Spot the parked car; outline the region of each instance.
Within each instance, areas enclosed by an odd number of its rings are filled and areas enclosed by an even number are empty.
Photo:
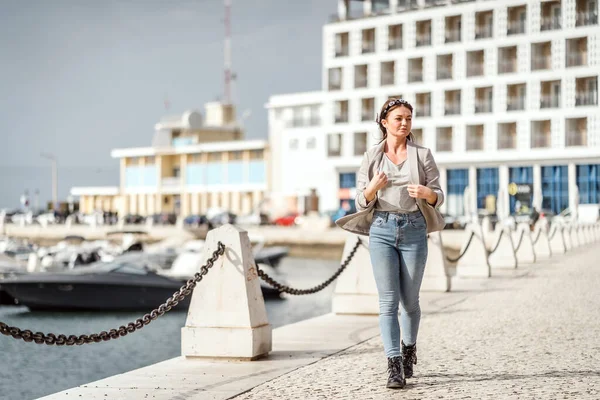
[[[125,216],[125,221],[123,221],[127,224],[139,224],[143,223],[145,219],[143,216],[136,214],[129,214]]]
[[[209,230],[213,228],[213,224],[209,221],[207,217],[203,215],[188,215],[184,220],[184,225],[187,226],[198,227],[204,225],[208,226]]]
[[[228,211],[223,211],[225,212],[222,212],[212,216],[209,220],[212,225],[216,227],[227,224],[234,224],[236,223],[237,215],[232,213]]]

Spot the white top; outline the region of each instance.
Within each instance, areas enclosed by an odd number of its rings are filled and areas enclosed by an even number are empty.
[[[388,177],[388,184],[377,192],[377,201],[374,207],[376,211],[385,211],[399,213],[409,213],[418,211],[416,200],[408,195],[407,187],[410,183],[410,173],[409,164],[406,160],[397,165],[395,164],[384,154],[381,167]]]

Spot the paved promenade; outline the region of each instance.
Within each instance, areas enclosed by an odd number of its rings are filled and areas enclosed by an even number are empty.
[[[339,353],[265,383],[235,398],[239,400],[262,399],[493,399],[600,399],[600,266],[598,262],[600,247],[596,244],[577,249],[567,254],[530,266],[520,267],[518,271],[494,270],[494,277],[486,280],[457,280],[454,292],[444,295],[422,296],[424,312],[418,343],[418,363],[415,367],[415,375],[404,390],[394,391],[385,388],[386,366],[381,339],[377,336]]]

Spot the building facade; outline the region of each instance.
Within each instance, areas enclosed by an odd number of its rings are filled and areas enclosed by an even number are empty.
[[[116,149],[110,154],[120,162],[120,182],[117,188],[73,188],[70,193],[79,197],[80,211],[87,214],[96,211],[115,211],[122,215],[137,215],[146,216],[163,213],[171,213],[181,216],[204,214],[211,208],[226,210],[238,214],[249,214],[262,203],[266,196],[268,185],[268,143],[264,140],[242,140],[243,133],[235,120],[234,106],[217,103],[208,103],[205,109],[205,120],[199,111],[190,111],[178,116],[165,118],[156,124],[154,138],[150,147]]]
[[[600,32],[597,2],[588,0],[461,0],[414,1],[408,0],[358,1],[338,0],[338,13],[323,29],[323,86],[320,92],[272,96],[268,104],[270,141],[274,150],[273,159],[273,191],[288,197],[299,196],[311,188],[316,189],[321,201],[320,210],[336,209],[354,197],[357,171],[364,151],[382,138],[374,121],[382,104],[390,97],[402,97],[414,105],[413,131],[418,142],[431,149],[440,168],[441,181],[448,198],[442,210],[453,215],[463,215],[465,198],[471,209],[496,209],[503,216],[534,206],[557,213],[579,204],[600,202],[600,109],[598,105],[598,77],[600,70]],[[525,200],[514,195],[514,187],[530,187],[533,196]],[[468,186],[471,196],[463,196]]]

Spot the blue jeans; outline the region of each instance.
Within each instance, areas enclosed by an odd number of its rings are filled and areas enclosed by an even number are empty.
[[[406,345],[412,345],[416,343],[421,314],[419,302],[419,293],[425,267],[428,252],[427,245],[426,222],[420,211],[407,214],[399,214],[375,211],[370,230],[370,256],[379,297],[380,314],[379,319],[379,324],[385,352],[387,357],[393,357],[401,355],[400,344],[400,325],[402,328],[402,337]],[[398,319],[399,303],[401,307],[400,324]]]

